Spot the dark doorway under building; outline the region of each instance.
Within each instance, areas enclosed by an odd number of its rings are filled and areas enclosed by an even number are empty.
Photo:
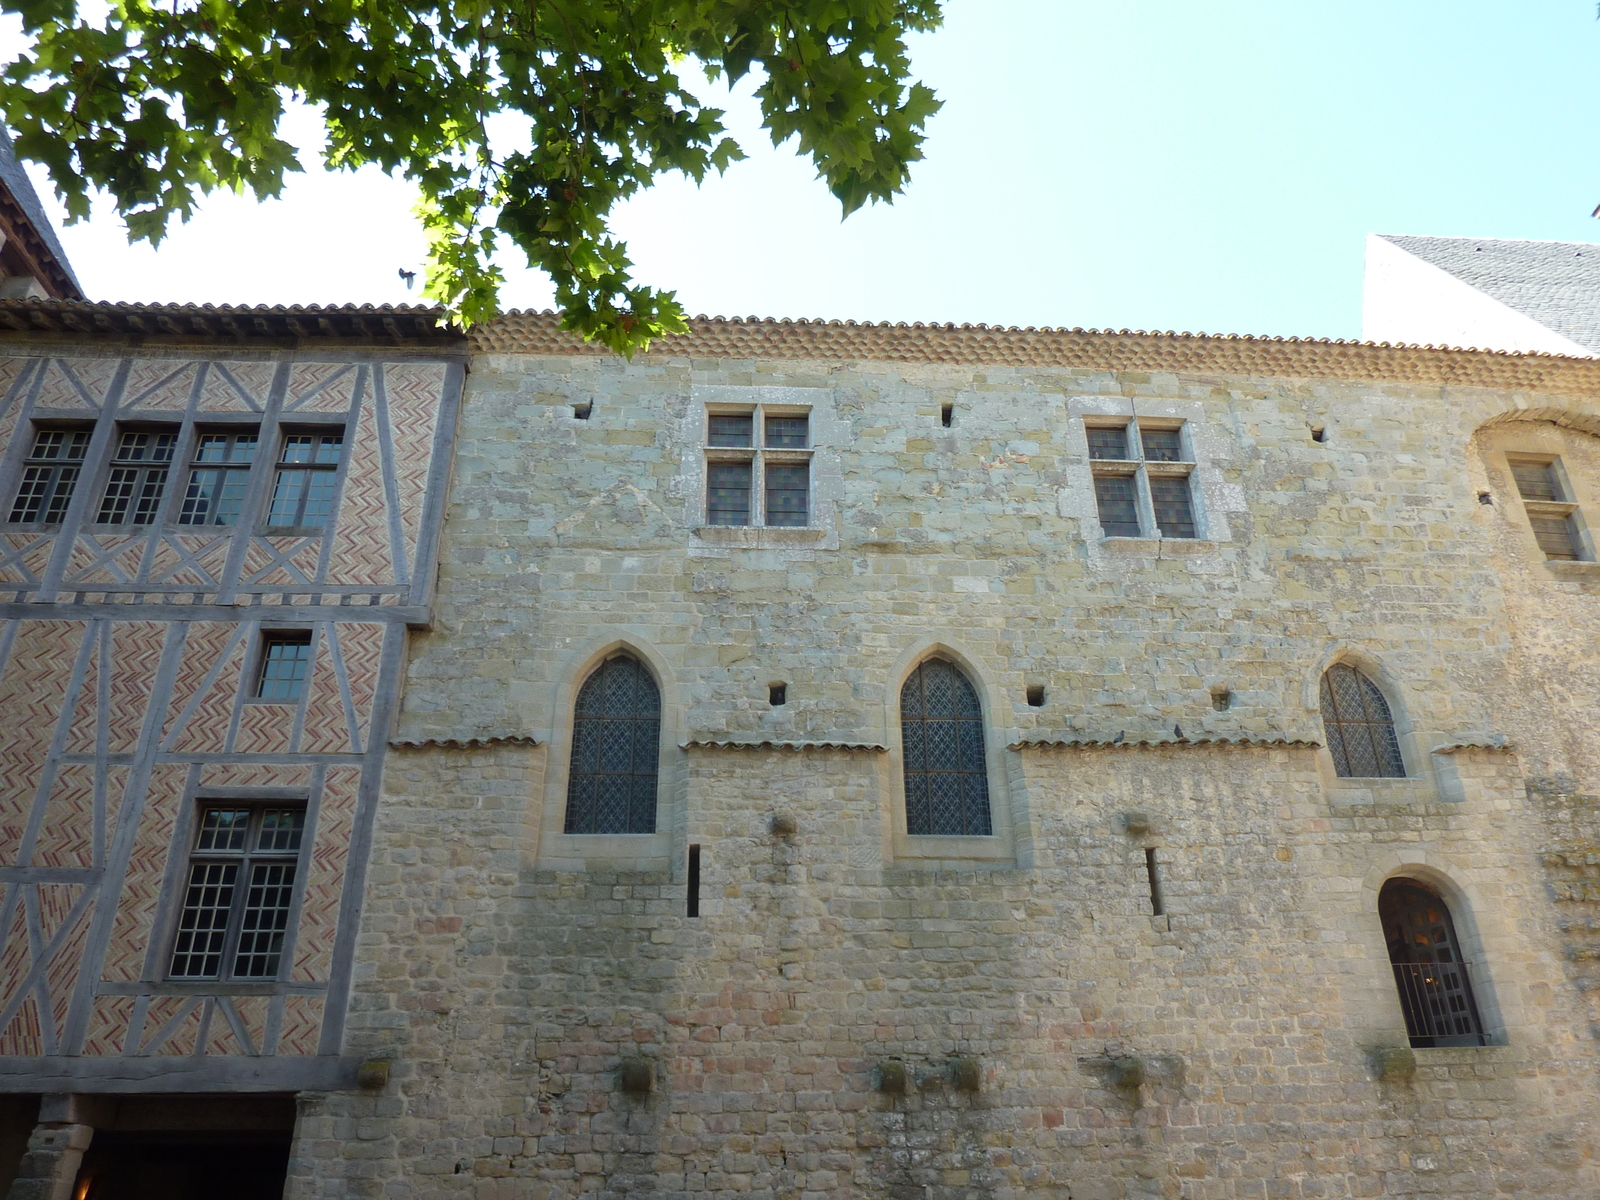
[[[283,1195],[295,1117],[294,1098],[286,1095],[237,1096],[145,1096],[106,1097],[96,1102],[95,1134],[84,1159],[72,1197],[76,1200],[276,1200]]]

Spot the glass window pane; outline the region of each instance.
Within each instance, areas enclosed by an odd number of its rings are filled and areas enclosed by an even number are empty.
[[[1105,537],[1139,537],[1140,533],[1137,511],[1135,480],[1133,476],[1095,476],[1094,481],[1099,517]]]
[[[1162,536],[1168,538],[1193,538],[1197,536],[1193,513],[1189,479],[1151,476],[1150,486],[1156,522]]]
[[[809,466],[805,464],[777,464],[769,462],[766,468],[766,524],[777,527],[802,527],[807,524]]]
[[[342,434],[335,435],[322,435],[318,439],[314,461],[319,464],[330,465],[335,465],[341,462],[343,442]]]
[[[221,955],[233,902],[239,864],[235,862],[192,864],[179,922],[170,974],[177,978],[215,978],[220,972]]]
[[[915,669],[902,689],[901,709],[907,828],[908,834],[988,836],[991,828],[981,708],[971,684],[952,663],[933,658]]]
[[[196,850],[208,852],[243,851],[250,814],[248,809],[208,809],[203,814],[196,842]]]
[[[774,416],[766,418],[766,446],[770,448],[787,448],[804,449],[808,443],[808,426],[809,420],[807,416]]]
[[[708,521],[709,525],[744,526],[750,524],[752,463],[745,462],[713,462],[708,465]]]
[[[1405,770],[1389,706],[1377,686],[1349,664],[1340,663],[1329,668],[1321,680],[1320,705],[1329,749],[1339,777],[1404,777]]]
[[[77,466],[62,466],[55,469],[55,478],[42,517],[45,522],[59,522],[65,517],[81,468]]]
[[[286,930],[293,901],[296,863],[289,862],[257,862],[252,865],[241,920],[239,941],[233,969],[235,978],[269,978],[277,975]]]
[[[297,698],[301,695],[308,672],[310,655],[309,638],[269,638],[264,643],[261,671],[257,693],[258,698],[284,700]]]
[[[1089,427],[1087,431],[1090,455],[1091,459],[1124,460],[1129,459],[1127,431],[1126,426],[1113,428]]]
[[[725,447],[747,448],[752,446],[753,424],[753,416],[749,414],[730,415],[714,414],[708,417],[708,444],[712,446]]]
[[[284,437],[284,446],[281,461],[285,463],[308,463],[313,460],[315,439],[308,435],[293,435]]]
[[[249,476],[248,470],[241,467],[191,470],[179,523],[193,525],[236,525],[242,515]]]
[[[37,520],[55,470],[48,467],[27,467],[9,518],[12,522],[31,522]]]
[[[298,518],[312,473],[304,470],[281,470],[277,472],[267,524],[275,526],[293,526],[301,523]]]
[[[1141,436],[1144,452],[1144,458],[1149,461],[1177,462],[1185,460],[1183,455],[1180,430],[1145,429],[1141,428]]]
[[[260,851],[296,852],[300,847],[306,813],[300,808],[270,809],[264,811],[256,848]]]

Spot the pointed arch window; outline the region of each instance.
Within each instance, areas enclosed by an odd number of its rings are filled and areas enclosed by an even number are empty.
[[[1320,703],[1328,747],[1333,757],[1337,775],[1341,777],[1404,777],[1406,773],[1389,707],[1382,693],[1370,679],[1349,664],[1338,663],[1328,669],[1321,680]]]
[[[1473,1046],[1485,1044],[1482,1025],[1448,905],[1435,891],[1412,879],[1393,879],[1384,884],[1379,900],[1379,912],[1412,1047]]]
[[[661,716],[659,688],[643,664],[629,655],[619,655],[607,660],[588,677],[579,693],[576,705],[564,830],[567,834],[650,834],[656,830],[657,784]]]
[[[973,686],[953,663],[938,658],[925,661],[907,679],[901,693],[901,711],[907,830],[911,835],[992,835],[982,710]]]

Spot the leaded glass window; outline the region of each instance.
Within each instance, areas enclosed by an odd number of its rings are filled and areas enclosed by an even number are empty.
[[[169,973],[173,979],[273,979],[279,975],[295,896],[298,864],[306,815],[302,807],[253,807],[237,805],[209,805],[201,810]]]
[[[656,683],[644,665],[632,656],[620,655],[607,660],[589,676],[579,693],[576,706],[564,830],[567,834],[647,834],[655,832],[660,724],[660,697]]]
[[[64,518],[80,474],[91,436],[88,429],[38,429],[24,466],[23,478],[9,516],[11,522],[59,523]]]
[[[236,525],[241,520],[251,467],[259,439],[257,430],[243,432],[202,433],[198,437],[178,522],[184,525]]]
[[[337,472],[343,456],[343,431],[329,434],[290,434],[285,436],[266,523],[275,527],[321,527],[327,523],[332,513],[338,477]]]
[[[1340,663],[1328,669],[1321,682],[1320,703],[1328,747],[1333,757],[1337,775],[1341,777],[1404,777],[1406,773],[1388,703],[1375,684],[1351,665]]]
[[[912,672],[901,691],[901,710],[907,832],[914,835],[988,835],[992,834],[982,713],[975,690],[958,668],[944,659],[928,659]]]
[[[96,521],[102,524],[148,525],[154,523],[159,513],[177,438],[177,432],[125,430],[120,433]]]

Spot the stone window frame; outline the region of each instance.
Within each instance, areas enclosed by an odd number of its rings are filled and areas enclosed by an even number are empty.
[[[1000,693],[973,655],[949,637],[925,637],[904,650],[887,676],[884,698],[884,743],[888,752],[881,756],[884,837],[883,862],[923,869],[1003,869],[1029,865],[1021,860],[1026,851],[1025,820],[1014,810],[1018,799],[1011,784],[1011,761],[1016,752],[1006,749],[1015,738],[996,721]],[[943,658],[960,669],[976,692],[983,720],[992,834],[985,836],[913,835],[907,833],[905,779],[900,708],[901,689],[917,667],[931,658]]]
[[[1067,396],[1068,486],[1059,498],[1060,515],[1078,518],[1080,534],[1090,546],[1091,558],[1105,552],[1191,555],[1208,553],[1233,539],[1227,513],[1248,511],[1242,487],[1225,479],[1221,464],[1232,456],[1232,440],[1225,430],[1209,420],[1205,405],[1200,401],[1149,399],[1087,394]],[[1158,473],[1187,474],[1196,528],[1195,538],[1160,537],[1146,477],[1152,464],[1144,461],[1142,440],[1136,436],[1140,422],[1153,429],[1181,428],[1188,463],[1155,465]],[[1101,474],[1139,474],[1138,497],[1141,537],[1107,537],[1100,522],[1094,478]],[[1139,458],[1119,461],[1090,459],[1088,428],[1127,425]]]
[[[758,385],[692,385],[688,405],[677,426],[676,439],[680,447],[680,472],[677,484],[685,504],[684,524],[691,534],[690,552],[698,556],[724,556],[743,548],[807,551],[839,548],[839,506],[845,492],[839,451],[851,435],[847,423],[837,414],[835,390],[831,387]],[[708,463],[719,456],[794,461],[793,455],[804,455],[809,461],[807,526],[781,527],[754,524],[743,526],[713,526],[708,524]],[[758,445],[748,450],[709,446],[709,415],[745,413],[754,416],[754,443],[764,442],[764,416],[807,415],[809,448],[804,451],[766,449]],[[761,463],[757,460],[752,483],[752,518],[757,519],[765,499]]]
[[[1480,452],[1492,497],[1515,530],[1515,536],[1525,560],[1556,578],[1600,578],[1600,542],[1588,514],[1600,513],[1600,498],[1582,471],[1571,470],[1572,453],[1568,438],[1596,439],[1585,432],[1542,421],[1512,421],[1477,430]],[[1577,561],[1549,559],[1538,543],[1529,520],[1531,502],[1524,500],[1511,471],[1513,463],[1549,463],[1555,466],[1566,499],[1559,503],[1573,523],[1580,557]]]
[[[1409,1046],[1403,1007],[1394,979],[1378,905],[1383,885],[1393,879],[1413,879],[1437,893],[1450,910],[1487,1045],[1479,1046],[1418,1048],[1414,1052],[1422,1062],[1430,1055],[1483,1055],[1516,1041],[1527,1020],[1515,989],[1500,989],[1493,963],[1517,961],[1526,954],[1526,940],[1519,936],[1502,903],[1488,902],[1467,871],[1429,844],[1419,847],[1374,847],[1380,858],[1371,863],[1352,895],[1359,908],[1344,925],[1354,929],[1358,943],[1364,947],[1367,966],[1360,976],[1360,995],[1350,997],[1345,1009],[1367,1022],[1367,1032],[1386,1045]]]
[[[687,765],[682,699],[670,663],[648,640],[629,631],[583,646],[566,660],[555,686],[543,784],[538,811],[536,843],[530,856],[535,869],[570,872],[613,871],[661,872],[676,875],[676,846],[685,808]],[[568,834],[564,830],[577,697],[584,683],[600,665],[620,652],[634,656],[652,676],[659,690],[661,709],[658,762],[656,828],[649,834]]]
[[[1380,658],[1362,646],[1340,643],[1329,649],[1303,678],[1302,699],[1310,728],[1315,730],[1319,746],[1316,757],[1325,793],[1346,802],[1429,802],[1439,799],[1436,764],[1428,749],[1435,739],[1417,725],[1403,679]],[[1325,743],[1320,700],[1322,678],[1332,666],[1343,663],[1363,673],[1379,690],[1388,706],[1405,773],[1397,777],[1342,777],[1337,774],[1332,753]]]
[[[1083,419],[1086,445],[1091,429],[1118,429],[1122,431],[1131,457],[1118,460],[1096,458],[1090,455],[1089,466],[1092,481],[1104,477],[1132,477],[1135,481],[1137,519],[1140,527],[1139,538],[1191,541],[1205,540],[1206,525],[1204,508],[1192,478],[1195,466],[1192,436],[1185,418],[1141,417],[1129,413],[1126,417],[1086,415]],[[1194,538],[1170,539],[1162,533],[1156,517],[1151,486],[1152,477],[1184,479],[1188,488],[1192,515],[1196,530]],[[1179,432],[1184,459],[1174,462],[1148,460],[1145,456],[1143,433],[1147,431]],[[1096,496],[1096,522],[1100,520]],[[1105,533],[1102,525],[1102,538],[1114,536]]]

